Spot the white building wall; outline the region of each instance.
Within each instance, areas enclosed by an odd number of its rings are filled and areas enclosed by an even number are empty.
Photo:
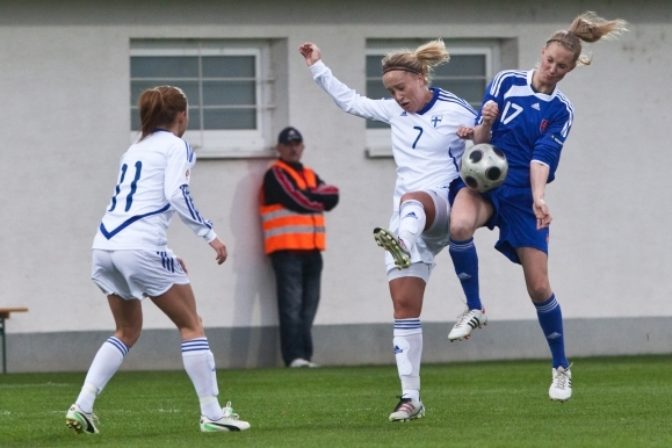
[[[30,313],[13,317],[7,324],[10,335],[74,331],[107,331],[114,326],[104,298],[89,279],[89,249],[94,232],[114,186],[118,158],[129,144],[129,41],[134,38],[258,38],[287,39],[288,114],[277,127],[291,124],[303,131],[306,147],[304,162],[342,190],[341,204],[327,216],[328,241],[318,326],[390,323],[391,306],[382,264],[382,253],[371,238],[372,228],[388,223],[394,179],[393,160],[365,158],[365,121],[342,113],[313,83],[296,47],[307,39],[320,45],[325,61],[348,85],[364,91],[364,51],[367,38],[491,37],[517,39],[518,68],[533,67],[545,38],[555,29],[564,28],[584,6],[584,2],[565,2],[544,10],[534,2],[398,2],[343,2],[197,2],[193,3],[117,2],[97,6],[75,2],[3,2],[0,6],[0,94],[3,98],[4,162],[0,171],[4,180],[0,306],[28,306]],[[632,23],[630,32],[617,41],[592,45],[593,64],[573,71],[560,87],[573,100],[577,120],[564,150],[557,180],[547,189],[554,220],[551,233],[550,277],[567,319],[672,317],[672,237],[665,227],[672,219],[670,198],[672,154],[665,146],[672,113],[666,102],[672,93],[671,10],[667,2],[649,2],[643,12],[625,1],[599,1],[590,6],[606,17],[624,17]],[[272,271],[262,252],[256,206],[257,190],[269,160],[201,160],[194,171],[192,191],[201,212],[213,221],[231,256],[223,266],[216,266],[211,249],[176,221],[171,231],[171,247],[187,261],[200,309],[207,327],[264,327],[277,325]],[[492,249],[496,235],[483,229],[478,234],[482,292],[492,321],[537,321],[525,291],[521,270]],[[441,257],[427,290],[423,321],[449,324],[461,310],[461,292],[447,252]],[[173,325],[147,301],[145,321],[146,329],[170,329]]]

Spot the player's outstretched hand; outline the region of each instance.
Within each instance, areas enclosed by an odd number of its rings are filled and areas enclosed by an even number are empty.
[[[225,244],[218,238],[213,239],[209,244],[216,252],[216,259],[217,263],[221,265],[226,260],[227,256],[227,250]]]
[[[472,127],[465,127],[463,126],[458,128],[456,133],[459,138],[464,139],[473,139],[474,132],[474,128]]]
[[[299,52],[304,58],[307,66],[312,66],[313,64],[321,59],[321,52],[319,48],[314,43],[310,42],[306,42],[299,46]]]

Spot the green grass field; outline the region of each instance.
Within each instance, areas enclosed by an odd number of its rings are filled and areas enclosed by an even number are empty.
[[[64,426],[64,413],[78,393],[84,373],[20,374],[0,375],[0,447],[193,447],[396,447],[672,447],[672,357],[650,357],[574,359],[574,399],[564,404],[551,402],[547,397],[551,369],[546,361],[467,363],[423,366],[423,400],[427,409],[426,418],[408,423],[388,423],[387,416],[397,401],[398,383],[394,366],[305,369],[268,369],[218,371],[222,403],[229,398],[242,418],[252,422],[251,430],[241,433],[201,434],[198,429],[198,402],[185,372],[122,372],[116,375],[96,403],[96,412],[100,419],[100,435],[77,435]]]

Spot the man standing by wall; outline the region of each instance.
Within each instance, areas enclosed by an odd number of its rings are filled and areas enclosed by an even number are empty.
[[[283,360],[288,367],[318,367],[312,360],[313,351],[312,326],[319,302],[321,273],[323,264],[321,253],[326,247],[325,222],[323,212],[331,210],[337,205],[339,198],[338,188],[327,184],[311,169],[303,165],[300,161],[305,147],[301,133],[294,127],[287,127],[280,132],[276,148],[279,157],[265,174],[262,188],[260,209],[264,238],[265,253],[270,256],[276,279],[281,345]]]

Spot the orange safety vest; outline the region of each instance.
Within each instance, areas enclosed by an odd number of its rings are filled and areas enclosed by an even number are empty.
[[[308,213],[301,213],[290,210],[279,204],[264,205],[263,191],[262,189],[260,211],[264,236],[264,247],[266,255],[281,250],[326,250],[325,224],[324,214],[320,212]],[[288,173],[295,182],[299,189],[315,188],[317,184],[316,174],[311,169],[304,167],[303,176],[286,163],[279,160],[273,163]]]

